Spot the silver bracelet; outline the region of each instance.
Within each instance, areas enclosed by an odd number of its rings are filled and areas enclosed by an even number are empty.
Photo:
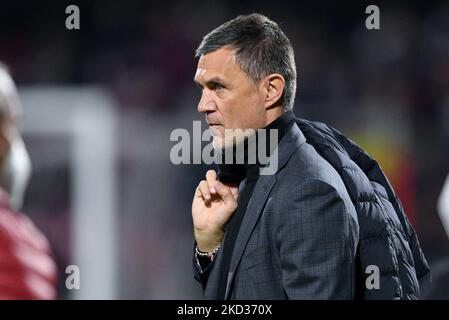
[[[215,256],[215,255],[218,251],[220,249],[221,245],[218,245],[218,247],[211,251],[207,252],[203,252],[199,251],[198,246],[195,246],[195,252],[197,256],[203,257],[207,257],[212,261],[214,260]]]

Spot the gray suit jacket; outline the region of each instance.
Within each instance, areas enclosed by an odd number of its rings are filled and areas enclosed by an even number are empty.
[[[356,251],[359,235],[359,229],[356,212],[341,178],[332,166],[317,153],[313,147],[306,143],[306,139],[295,123],[281,140],[278,147],[278,169],[274,175],[260,175],[247,208],[234,248],[227,280],[226,299],[351,299],[355,297],[356,261]],[[202,271],[194,255],[193,260],[195,278],[203,284],[205,299],[217,299],[221,254],[219,250],[215,261]]]

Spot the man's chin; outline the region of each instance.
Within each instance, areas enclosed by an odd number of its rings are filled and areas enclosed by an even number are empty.
[[[224,140],[220,137],[214,136],[212,141],[212,145],[214,149],[218,151],[224,149],[225,147],[223,141]]]
[[[230,139],[224,139],[220,136],[214,135],[213,137],[212,144],[214,149],[217,150],[221,150],[229,148],[239,144],[240,142],[245,140],[245,136],[234,136],[230,135]]]
[[[221,150],[225,149],[234,145],[234,143],[232,139],[230,140],[223,139],[223,138],[218,136],[214,136],[212,142],[213,148],[216,150]]]

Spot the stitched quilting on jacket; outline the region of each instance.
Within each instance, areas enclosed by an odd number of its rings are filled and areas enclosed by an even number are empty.
[[[400,201],[377,162],[353,142],[334,129],[322,123],[296,118],[296,122],[306,138],[308,143],[314,147],[318,153],[330,163],[341,176],[356,209],[360,230],[358,253],[358,290],[357,297],[363,299],[419,299],[421,288],[430,282],[430,268],[422,251],[415,231],[409,222]],[[367,279],[370,275],[371,265],[378,268],[380,276],[379,288],[372,288],[365,285]]]

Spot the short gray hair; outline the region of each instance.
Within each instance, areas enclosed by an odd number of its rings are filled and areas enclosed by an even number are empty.
[[[288,38],[277,24],[265,16],[260,14],[253,13],[249,15],[241,15],[236,18],[226,22],[212,31],[204,37],[196,52],[195,57],[199,57],[217,50],[223,47],[229,46],[236,49],[236,60],[240,67],[249,77],[253,82],[257,83],[264,77],[270,74],[275,73],[282,75],[285,80],[285,87],[282,98],[282,103],[285,110],[290,110],[293,108],[296,91],[296,68],[293,48]]]

